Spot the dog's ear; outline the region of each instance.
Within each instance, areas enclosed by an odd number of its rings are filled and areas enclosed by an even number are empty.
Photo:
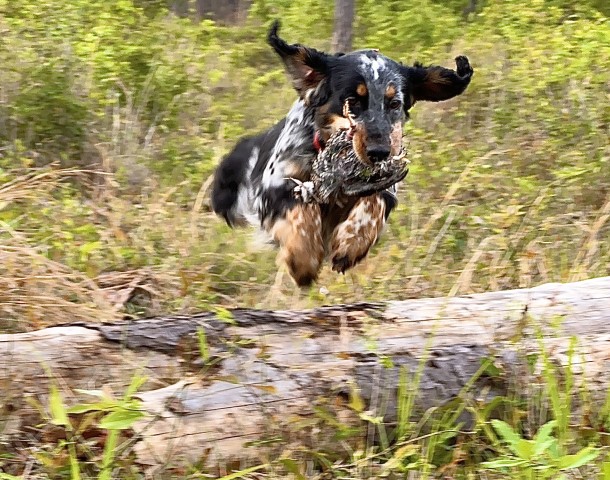
[[[473,74],[473,70],[466,56],[459,56],[455,58],[457,69],[456,71],[438,66],[433,66],[425,67],[420,64],[416,64],[411,67],[401,67],[401,72],[405,79],[405,88],[404,95],[410,102],[405,102],[405,107],[409,107],[418,100],[427,101],[441,101],[449,99],[462,93],[470,83]]]
[[[329,72],[329,62],[331,56],[308,47],[298,44],[288,44],[278,36],[278,32],[280,23],[277,19],[270,28],[267,39],[269,43],[282,59],[285,65],[286,69],[292,80],[294,87],[303,99],[307,91],[317,87],[319,83],[327,77]]]

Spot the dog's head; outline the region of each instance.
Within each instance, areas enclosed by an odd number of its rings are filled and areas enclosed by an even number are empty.
[[[268,42],[281,57],[295,89],[303,100],[315,110],[316,128],[324,142],[339,129],[352,128],[354,149],[359,159],[369,164],[385,160],[391,155],[398,155],[402,146],[402,126],[411,107],[418,101],[439,101],[446,100],[462,93],[470,82],[473,71],[466,57],[460,56],[456,58],[457,71],[435,66],[425,67],[419,64],[410,67],[402,65],[374,50],[365,50],[344,54],[330,55],[299,44],[288,44],[278,36],[279,21],[275,21],[268,33]],[[351,115],[352,122],[345,116],[348,109]]]

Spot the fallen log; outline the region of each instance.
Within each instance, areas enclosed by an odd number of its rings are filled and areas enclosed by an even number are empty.
[[[594,399],[603,397],[610,383],[610,276],[575,283],[542,285],[534,288],[453,297],[333,306],[300,311],[267,311],[238,309],[218,315],[209,312],[190,316],[167,316],[113,324],[73,323],[28,333],[0,335],[0,388],[3,392],[0,431],[6,445],[26,442],[26,429],[40,422],[40,413],[32,405],[32,398],[47,406],[50,382],[56,382],[70,405],[82,399],[74,389],[106,389],[121,395],[137,370],[150,378],[138,396],[148,417],[135,425],[132,449],[140,463],[150,465],[199,463],[211,467],[238,462],[258,463],[288,450],[313,447],[337,452],[343,444],[334,439],[337,427],[323,417],[332,417],[348,426],[363,427],[358,412],[364,410],[391,426],[397,419],[397,396],[401,368],[412,374],[421,367],[414,412],[443,405],[466,392],[481,402],[505,393],[510,385],[530,384],[539,371],[524,364],[524,355],[539,352],[540,346],[557,365],[570,365],[578,382],[585,382]],[[494,374],[481,367],[484,362],[494,365]],[[576,340],[576,355],[570,354]]]

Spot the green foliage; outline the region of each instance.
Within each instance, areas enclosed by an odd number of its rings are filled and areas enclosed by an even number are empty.
[[[76,480],[81,479],[81,470],[91,470],[92,463],[99,474],[97,478],[101,480],[108,480],[114,477],[113,472],[116,467],[117,457],[120,452],[118,443],[121,435],[121,431],[131,429],[135,422],[143,418],[144,414],[141,410],[141,402],[133,397],[146,381],[146,377],[135,374],[130,384],[122,398],[115,398],[106,392],[94,390],[76,390],[83,395],[89,395],[99,398],[94,402],[82,403],[67,407],[57,386],[53,384],[50,388],[49,401],[49,421],[65,430],[66,440],[59,441],[58,448],[53,454],[58,454],[63,450],[67,450],[69,473],[69,478]],[[93,427],[107,431],[104,442],[104,448],[98,463],[90,460],[98,460],[94,456],[84,440],[85,432]],[[60,475],[64,465],[60,462],[52,462],[52,456],[40,451],[38,457],[43,465],[48,465],[50,475]],[[80,415],[80,421],[75,418]],[[85,458],[90,462],[85,462]]]
[[[573,455],[562,454],[557,439],[552,436],[553,429],[557,426],[554,420],[542,426],[532,440],[524,439],[505,422],[493,419],[492,424],[510,451],[509,455],[499,459],[483,463],[483,467],[491,470],[495,470],[507,473],[512,471],[516,478],[531,479],[541,479],[556,478],[559,473],[575,469],[592,462],[599,456],[599,451],[591,446],[583,448]]]
[[[444,4],[430,0],[420,0],[409,2],[398,0],[386,1],[387,8],[379,8],[379,2],[374,0],[364,0],[361,4],[356,29],[363,33],[357,37],[357,46],[361,48],[378,48],[386,54],[392,57],[410,62],[414,60],[412,56],[422,50],[433,46],[440,48],[449,46],[462,33],[463,27],[459,17],[452,15],[450,11]]]
[[[41,2],[2,0],[4,30],[0,72],[3,100],[0,105],[0,136],[7,146],[0,161],[0,178],[11,182],[43,164],[80,165],[99,173],[59,184],[50,194],[28,194],[28,201],[11,201],[0,210],[0,219],[30,247],[40,248],[48,258],[93,278],[104,272],[150,268],[166,279],[162,309],[208,307],[217,302],[262,305],[268,285],[278,279],[284,296],[274,296],[274,307],[290,304],[290,288],[275,275],[274,252],[256,252],[247,233],[231,231],[205,210],[209,178],[216,164],[241,135],[257,133],[280,119],[295,98],[281,65],[264,40],[266,27],[273,18],[282,17],[285,38],[328,49],[333,18],[320,0],[301,2],[255,0],[245,25],[234,27],[173,17],[162,2]],[[450,65],[456,53],[469,54],[476,71],[473,83],[459,99],[447,103],[415,105],[406,133],[412,163],[399,206],[371,261],[342,279],[324,270],[321,281],[328,293],[310,292],[307,302],[355,300],[364,295],[381,299],[475,291],[578,278],[603,273],[610,251],[600,239],[607,235],[609,223],[594,223],[604,215],[610,183],[608,132],[610,113],[607,73],[610,62],[610,27],[594,2],[538,1],[477,2],[477,10],[465,22],[461,14],[468,1],[369,2],[358,2],[355,30],[355,47],[377,47],[399,60]]]

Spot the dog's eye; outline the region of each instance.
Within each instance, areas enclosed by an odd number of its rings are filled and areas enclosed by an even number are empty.
[[[393,110],[399,109],[400,108],[402,104],[400,100],[394,99],[389,102],[389,108]]]

